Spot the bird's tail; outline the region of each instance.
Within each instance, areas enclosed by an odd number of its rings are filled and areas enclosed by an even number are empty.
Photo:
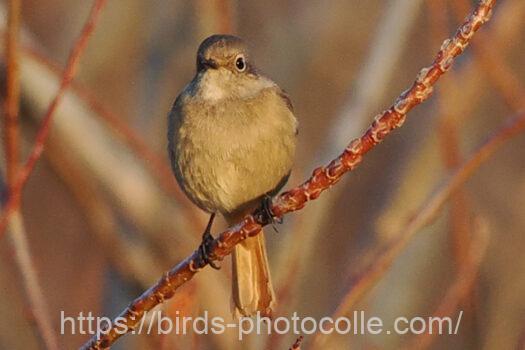
[[[264,232],[261,232],[255,236],[248,238],[239,244],[235,246],[232,256],[232,262],[233,299],[236,316],[251,316],[255,314],[259,311],[261,315],[270,317],[275,303],[275,296],[272,285],[269,268],[265,244]]]

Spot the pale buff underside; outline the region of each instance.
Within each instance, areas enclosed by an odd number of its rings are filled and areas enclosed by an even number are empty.
[[[296,120],[279,93],[279,88],[267,79],[261,78],[253,88],[243,90],[245,95],[238,98],[217,98],[224,95],[221,88],[210,83],[200,85],[209,86],[194,92],[194,85],[190,84],[177,101],[170,116],[170,150],[173,154],[173,168],[179,183],[190,199],[202,209],[211,212],[220,212],[226,215],[244,209],[266,193],[273,190],[292,167],[296,140]],[[216,79],[205,79],[211,81]]]
[[[175,104],[169,118],[169,146],[174,172],[181,187],[191,200],[203,210],[222,213],[230,224],[237,222],[242,216],[255,208],[264,194],[274,190],[291,169],[295,150],[297,123],[278,87],[268,79],[260,77],[255,80],[232,78],[230,71],[218,69],[199,76],[188,85]],[[236,315],[249,316],[258,311],[265,315],[271,313],[275,300],[267,259],[264,237],[262,233],[236,246],[232,255],[233,267],[233,298]]]

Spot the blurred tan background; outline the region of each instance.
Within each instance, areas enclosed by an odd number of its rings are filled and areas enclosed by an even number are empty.
[[[249,41],[258,67],[290,93],[300,125],[297,163],[287,188],[297,185],[309,176],[314,167],[329,162],[411,83],[420,69],[431,63],[443,40],[452,35],[473,4],[465,0],[315,1],[181,1],[109,0],[83,59],[74,86],[58,110],[44,154],[23,194],[23,215],[31,251],[56,333],[60,332],[60,310],[73,317],[81,311],[113,317],[168,269],[195,250],[207,218],[177,192],[175,181],[166,171],[166,116],[175,97],[195,73],[195,52],[201,40],[213,33],[232,32]],[[298,213],[287,216],[278,233],[268,230],[270,263],[281,302],[276,316],[302,315],[318,318],[331,315],[356,280],[396,236],[447,175],[504,121],[525,107],[525,1],[505,0],[498,3],[491,22],[477,33],[472,44],[440,82],[431,99],[410,113],[405,125],[365,157],[364,163],[330,191]],[[419,231],[381,280],[352,310],[363,310],[390,323],[396,316],[431,316],[458,277],[457,272],[478,219],[486,225],[491,238],[474,286],[451,316],[464,309],[459,335],[436,337],[431,349],[515,349],[525,342],[525,135],[517,135],[480,168],[438,216],[435,222]],[[30,148],[39,122],[55,91],[70,49],[89,12],[91,1],[24,0],[22,10],[23,41],[21,118],[25,155]],[[14,261],[12,244],[5,237],[0,244],[0,349],[37,349],[43,347]],[[160,308],[169,315],[179,312],[196,317],[204,311],[230,319],[230,260],[224,260],[222,270],[205,269]],[[125,336],[114,349],[287,349],[297,336],[251,337],[240,344],[234,331],[222,336]],[[398,349],[413,344],[413,335],[329,336],[317,348]],[[88,336],[59,334],[60,349],[78,348]],[[115,125],[127,126],[143,140],[132,147]],[[136,151],[147,147],[156,156],[145,161]],[[314,336],[306,336],[304,347],[310,348]],[[6,1],[2,1],[3,25],[5,30]],[[100,115],[113,116],[116,122],[109,122]],[[5,75],[5,64],[2,60],[2,81]]]

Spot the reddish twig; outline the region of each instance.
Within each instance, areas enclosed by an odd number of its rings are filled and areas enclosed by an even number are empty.
[[[129,147],[134,152],[136,156],[142,160],[150,174],[155,178],[163,190],[175,198],[182,206],[190,222],[195,223],[196,228],[201,229],[202,220],[197,214],[197,210],[182,193],[180,189],[176,184],[171,170],[167,162],[167,158],[163,158],[150,147],[142,136],[125,123],[123,118],[114,113],[103,104],[98,101],[91,91],[78,82],[71,81],[71,91],[87,104],[97,117]],[[64,71],[52,61],[35,50],[28,48],[22,48],[22,52],[41,63],[54,73],[62,75]]]
[[[395,129],[402,125],[406,115],[412,108],[426,100],[430,96],[434,84],[450,67],[456,56],[462,53],[474,34],[490,17],[495,0],[482,0],[471,15],[466,20],[451,39],[445,41],[431,66],[421,70],[411,88],[404,92],[389,109],[378,115],[363,136],[352,141],[342,154],[325,167],[321,167],[315,170],[311,178],[301,185],[277,197],[272,204],[271,210],[275,216],[280,217],[287,213],[301,209],[310,200],[316,199],[323,192],[340,180],[345,173],[354,169],[362,160],[363,156]],[[198,250],[165,274],[157,283],[132,302],[119,316],[119,325],[111,324],[98,339],[96,335],[83,345],[81,349],[103,349],[109,347],[124,334],[133,330],[146,311],[172,297],[177,289],[193,277],[200,269],[202,263],[199,251]],[[255,236],[266,223],[258,213],[244,217],[242,222],[221,233],[211,244],[209,257],[213,260],[221,260],[231,252],[236,244],[249,237]]]
[[[18,169],[19,160],[19,127],[18,122],[20,94],[18,48],[18,38],[20,22],[20,15],[21,7],[20,0],[11,0],[9,3],[8,20],[6,36],[6,59],[7,63],[6,84],[7,88],[6,93],[5,112],[4,135],[5,148],[4,149],[7,166],[7,181],[9,185],[9,193],[12,194],[13,187]]]
[[[468,203],[468,195],[461,189],[451,198],[449,212],[450,216],[449,220],[450,230],[449,235],[450,245],[455,261],[458,266],[461,264],[469,250],[470,224],[470,211]],[[444,99],[440,99],[437,104],[438,122],[438,133],[443,162],[447,171],[452,171],[458,167],[462,162],[463,158],[461,154],[458,121],[450,112],[449,105]],[[445,0],[427,2],[431,16],[434,20],[431,21],[431,30],[434,38],[443,37],[445,32],[447,12],[445,10]],[[440,87],[444,90],[449,90],[451,86],[458,86],[457,74],[451,73],[447,82]]]
[[[149,167],[151,173],[157,177],[160,185],[164,188],[166,192],[179,196],[180,192],[174,181],[171,170],[164,159],[149,147],[145,140],[127,124],[124,122],[122,117],[115,114],[103,104],[99,102],[95,96],[86,88],[80,83],[73,81],[71,84],[71,90],[90,107],[93,112],[115,132],[139,157],[143,159],[145,164]],[[63,70],[58,65],[32,48],[23,48],[24,53],[41,63],[50,69],[53,73],[63,75]]]
[[[492,41],[489,46],[486,40],[482,39],[473,44],[472,51],[476,60],[480,63],[490,81],[499,93],[506,105],[515,112],[521,111],[525,106],[525,90],[518,74],[515,74],[509,65],[505,60],[498,47]],[[460,19],[464,8],[469,6],[469,1],[463,0],[461,1],[451,1],[449,2],[453,9],[456,17]]]
[[[469,197],[465,190],[461,188],[450,198],[448,211],[449,215],[448,221],[449,229],[449,244],[456,266],[457,271],[461,271],[470,251],[472,228],[471,222],[472,218]],[[447,171],[452,171],[462,164],[463,158],[460,145],[460,122],[457,116],[453,115],[448,103],[444,99],[440,99],[437,104],[438,122],[438,134],[443,162]],[[448,12],[444,11],[446,0],[438,1],[427,1],[432,18],[436,18],[440,20],[431,21],[431,30],[434,34],[434,37],[444,37]],[[464,298],[463,303],[463,307],[469,315],[468,320],[472,319],[476,303],[476,294],[473,289],[469,295]],[[447,84],[443,84],[442,89],[447,91],[450,96],[452,86],[460,86],[457,74],[452,73]],[[468,9],[467,1],[454,1],[458,3],[462,2]],[[464,7],[462,13],[466,12]]]
[[[448,289],[441,302],[434,312],[432,317],[438,319],[443,319],[450,316],[458,307],[458,306],[471,292],[476,281],[479,270],[487,249],[489,241],[489,233],[487,223],[480,218],[477,223],[479,225],[474,225],[475,230],[472,237],[470,246],[454,282]],[[413,349],[425,349],[429,347],[439,333],[434,332],[430,333],[424,333],[414,338],[406,348]],[[462,324],[458,324],[458,327]]]
[[[301,209],[307,201],[318,198],[320,193],[333,185],[348,171],[352,170],[361,163],[362,157],[396,128],[402,125],[408,112],[414,107],[427,99],[432,92],[433,86],[437,81],[451,66],[455,57],[464,51],[475,31],[490,18],[495,0],[482,0],[474,12],[461,26],[452,39],[445,40],[435,60],[431,66],[422,69],[410,89],[401,94],[392,106],[375,117],[375,120],[362,137],[352,141],[342,154],[327,166],[316,169],[310,179],[302,185],[285,193],[277,198],[272,209],[273,213],[278,217],[289,212]]]
[[[316,154],[310,161],[312,166],[316,166],[320,160],[331,157],[340,151],[341,145],[346,144],[349,136],[359,132],[369,124],[369,116],[372,110],[376,111],[378,103],[387,95],[388,88],[394,74],[398,69],[399,62],[409,43],[406,39],[417,26],[418,10],[422,1],[418,0],[409,1],[399,0],[389,1],[375,28],[375,33],[369,42],[369,50],[358,73],[349,85],[348,97],[324,134],[330,136],[326,139],[327,143],[317,150]],[[308,268],[308,264],[301,263],[309,260],[321,230],[332,217],[333,209],[341,195],[342,190],[348,187],[346,183],[339,186],[321,203],[317,205],[315,210],[308,215],[303,215],[294,221],[292,232],[301,232],[302,236],[301,240],[302,244],[291,244],[289,249],[283,250],[285,258],[281,270],[281,276],[287,276],[276,284],[277,299],[278,303],[275,313],[280,314],[293,307],[294,303],[281,298],[280,294],[284,294],[285,298],[296,295],[296,289],[300,283],[295,282]],[[321,66],[327,65],[327,58],[325,50],[318,50],[311,59],[312,64],[310,72],[322,70]],[[266,349],[277,349],[282,338],[278,333],[274,332],[266,340]],[[324,30],[318,41],[329,40],[336,34],[333,28]],[[300,169],[296,169],[294,174],[301,174],[305,172]],[[300,79],[309,80],[307,74]],[[404,21],[398,21],[401,16]],[[290,235],[289,240],[294,240]]]
[[[400,229],[393,243],[386,248],[374,261],[372,265],[360,274],[353,282],[351,287],[345,295],[332,316],[334,319],[346,314],[350,311],[353,305],[365,295],[388,269],[417,231],[432,221],[448,199],[456,192],[473,173],[482,164],[506,141],[516,135],[525,131],[525,112],[513,118],[477,149],[469,159],[431,196],[406,225]],[[319,340],[319,332],[314,339],[314,344]]]
[[[52,119],[55,111],[71,82],[75,74],[81,57],[87,45],[88,40],[94,30],[103,8],[108,0],[95,0],[88,18],[70,54],[57,94],[50,104],[45,114],[35,140],[33,148],[27,160],[17,176],[6,204],[0,222],[0,238],[2,236],[7,224],[9,216],[18,207],[20,194],[25,184],[29,178],[35,166],[43,151],[45,142],[47,138],[51,125]]]
[[[290,350],[299,350],[301,349],[301,345],[304,338],[303,336],[300,336],[289,349]]]
[[[10,0],[9,4],[6,45],[7,78],[6,91],[4,135],[8,190],[10,196],[20,197],[15,188],[16,176],[18,172],[20,143],[19,120],[20,88],[18,39],[20,30],[21,0]],[[54,332],[48,310],[32,259],[29,248],[26,232],[24,228],[22,215],[19,210],[15,210],[15,214],[8,221],[10,242],[13,248],[16,265],[20,272],[25,294],[32,313],[34,317],[36,327],[41,338],[47,349],[58,349],[58,342]]]

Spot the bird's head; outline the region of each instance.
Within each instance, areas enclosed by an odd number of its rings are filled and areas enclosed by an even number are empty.
[[[199,47],[197,55],[197,72],[209,70],[225,69],[237,75],[256,74],[255,68],[250,59],[247,46],[242,39],[232,35],[212,35],[204,40]]]

